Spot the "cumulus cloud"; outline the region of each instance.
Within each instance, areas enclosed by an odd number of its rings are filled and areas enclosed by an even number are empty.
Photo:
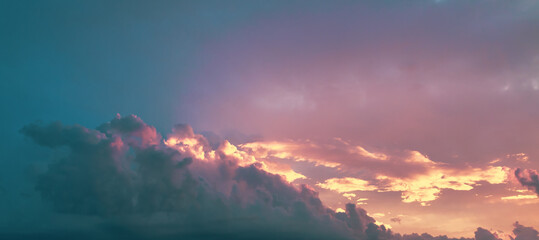
[[[539,240],[539,232],[535,229],[531,227],[526,227],[518,223],[517,221],[514,225],[514,229],[513,232],[515,236],[515,238],[511,237],[512,240]]]
[[[523,169],[517,168],[514,173],[517,179],[520,183],[522,185],[528,188],[529,189],[535,191],[539,196],[539,176],[536,170]]]
[[[63,158],[55,160],[37,180],[36,190],[57,212],[80,216],[98,216],[107,220],[110,228],[149,237],[161,237],[161,232],[188,238],[213,238],[222,234],[235,238],[265,237],[272,238],[283,235],[287,238],[300,238],[321,239],[330,238],[343,239],[364,238],[369,224],[375,222],[364,210],[348,203],[345,213],[337,213],[325,207],[314,190],[305,185],[294,187],[281,176],[267,172],[264,163],[240,151],[228,142],[224,142],[214,151],[202,135],[195,134],[188,125],[177,125],[166,140],[162,141],[153,127],[147,125],[138,117],[132,115],[123,118],[119,116],[93,130],[78,125],[66,126],[58,122],[49,124],[31,124],[24,127],[20,132],[42,146],[53,148],[66,148],[69,153]]]
[[[500,240],[498,237],[489,231],[485,229],[481,228],[478,228],[475,232],[475,240]]]
[[[172,132],[164,142],[169,147],[185,153],[201,162],[214,161],[220,158],[229,158],[236,162],[241,166],[247,166],[256,163],[258,167],[268,172],[278,174],[284,177],[287,181],[291,182],[297,179],[307,178],[305,176],[292,170],[288,165],[277,162],[271,161],[271,159],[262,159],[258,156],[244,150],[232,144],[227,140],[222,140],[217,146],[215,150],[211,148],[211,145],[207,139],[207,138],[200,134],[195,134],[190,126],[182,124],[176,125]]]
[[[428,234],[397,235],[367,214],[365,210],[353,204],[346,204],[345,209],[334,211],[324,206],[315,190],[306,185],[295,186],[286,180],[289,176],[274,169],[271,164],[227,141],[213,147],[205,137],[196,133],[187,125],[177,125],[165,140],[153,128],[134,115],[123,117],[119,116],[93,130],[77,125],[67,126],[57,122],[44,125],[39,123],[29,124],[21,129],[21,133],[42,146],[68,152],[63,157],[54,160],[36,180],[36,190],[47,203],[57,212],[90,222],[94,229],[84,233],[100,238],[163,239],[213,239],[217,238],[252,239],[392,239],[397,240],[450,239],[444,236],[434,237]],[[525,239],[535,230],[515,224],[515,239]],[[68,236],[59,234],[49,236],[56,239]],[[478,230],[480,236],[488,236],[486,232]],[[67,224],[65,232],[73,231]],[[354,197],[353,193],[345,196]]]

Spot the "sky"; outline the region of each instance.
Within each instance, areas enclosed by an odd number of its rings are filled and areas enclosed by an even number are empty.
[[[57,239],[84,236],[117,239],[127,238],[246,239],[263,236],[296,239],[430,239],[441,234],[453,238],[539,240],[539,178],[539,2],[533,0],[497,1],[420,0],[414,1],[18,1],[0,0],[0,96],[2,140],[0,146],[0,236],[22,239],[39,236]]]

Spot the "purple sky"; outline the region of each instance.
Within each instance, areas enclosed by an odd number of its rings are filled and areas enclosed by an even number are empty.
[[[296,166],[311,184],[333,177],[357,177],[367,179],[382,173],[405,178],[428,170],[393,161],[378,162],[362,161],[360,157],[352,156],[342,143],[332,144],[335,137],[370,150],[402,157],[407,151],[417,151],[432,161],[455,171],[455,175],[469,175],[466,169],[478,168],[480,173],[493,166],[538,169],[539,143],[539,7],[534,1],[480,1],[476,2],[448,1],[419,1],[405,4],[357,3],[303,11],[280,11],[270,14],[263,14],[229,32],[225,37],[208,42],[197,58],[198,64],[190,93],[180,97],[180,108],[176,116],[188,115],[196,128],[222,132],[237,131],[256,135],[264,141],[289,141],[294,143],[310,140],[321,146],[315,148],[303,146],[291,154],[339,162],[342,169],[317,170],[304,166]],[[363,206],[370,212],[384,213],[387,224],[393,216],[406,215],[400,224],[393,223],[394,229],[409,232],[427,228],[431,232],[456,236],[473,234],[475,224],[509,232],[511,221],[519,220],[535,226],[539,224],[535,214],[539,209],[538,200],[501,200],[502,196],[517,195],[516,186],[505,184],[490,185],[482,180],[473,184],[473,189],[463,192],[443,188],[439,198],[426,208],[413,203],[400,203],[399,194],[363,192],[356,192],[356,198],[367,197],[374,202]],[[346,200],[317,189],[335,207]]]

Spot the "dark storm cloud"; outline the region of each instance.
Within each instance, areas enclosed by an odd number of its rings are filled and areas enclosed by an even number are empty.
[[[521,184],[529,189],[535,191],[539,196],[539,176],[537,172],[538,171],[526,169],[523,170],[519,168],[515,170],[515,175],[520,183]]]

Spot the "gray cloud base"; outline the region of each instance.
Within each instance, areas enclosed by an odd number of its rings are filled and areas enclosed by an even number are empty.
[[[519,168],[515,170],[515,177],[517,178],[521,185],[526,187],[529,189],[535,191],[539,196],[539,176],[537,172],[533,170],[525,169],[521,169]]]

